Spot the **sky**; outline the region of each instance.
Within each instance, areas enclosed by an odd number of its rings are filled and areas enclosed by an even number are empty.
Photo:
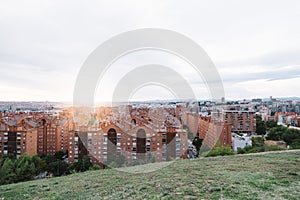
[[[269,1],[249,0],[205,1],[193,0],[187,1],[171,0],[115,1],[111,0],[103,1],[29,0],[25,1],[1,0],[0,5],[0,101],[72,101],[75,82],[82,65],[89,55],[102,43],[114,36],[127,31],[143,28],[161,28],[175,31],[184,35],[199,44],[213,61],[221,77],[226,99],[246,99],[268,97],[287,97],[300,96],[300,11],[300,1],[295,0]],[[135,67],[147,64],[164,64],[177,70],[189,83],[199,99],[209,98],[209,93],[202,78],[197,76],[189,65],[175,56],[164,52],[150,51],[133,53],[117,60],[109,69],[100,81],[95,96],[95,101],[109,101],[118,82],[128,72]],[[170,99],[175,98],[170,91],[157,85],[141,87],[131,95],[131,100]]]

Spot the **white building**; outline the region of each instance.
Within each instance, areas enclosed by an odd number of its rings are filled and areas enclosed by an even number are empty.
[[[239,148],[243,148],[247,146],[252,146],[252,142],[250,137],[245,134],[242,136],[237,135],[239,134],[232,133],[232,146],[234,151],[237,152],[238,147]]]

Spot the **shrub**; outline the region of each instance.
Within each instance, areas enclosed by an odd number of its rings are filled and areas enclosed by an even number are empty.
[[[88,169],[91,170],[100,170],[102,168],[98,165],[93,165]]]
[[[245,154],[246,152],[244,148],[242,148],[238,147],[237,150],[237,154]]]
[[[285,150],[283,148],[276,146],[266,146],[266,151],[274,151]]]
[[[251,138],[252,144],[252,146],[255,147],[263,147],[264,145],[264,138],[262,137],[253,137]]]
[[[290,149],[300,149],[300,139],[295,139],[290,146]]]
[[[230,147],[224,146],[220,147],[217,147],[209,152],[206,156],[207,157],[221,156],[230,155],[234,155],[234,154],[233,150]]]
[[[243,148],[238,148],[238,149],[237,153],[240,154],[246,154],[253,153],[262,152],[266,149],[265,148],[264,146],[260,147],[247,146]]]

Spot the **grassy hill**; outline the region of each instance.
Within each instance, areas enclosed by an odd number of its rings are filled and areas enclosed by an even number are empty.
[[[135,174],[123,172],[112,169],[93,171],[61,177],[0,186],[0,199],[111,199],[221,199],[300,199],[300,152],[290,152],[288,153],[257,155],[249,155],[205,158],[190,160],[179,160],[162,169],[148,173],[135,173]],[[137,166],[129,169],[138,172],[142,172],[146,167],[157,168],[167,163],[154,163],[154,164],[142,166]]]

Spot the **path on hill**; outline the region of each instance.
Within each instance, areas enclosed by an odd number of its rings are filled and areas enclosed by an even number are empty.
[[[300,152],[300,149],[296,149],[292,150],[286,150],[272,151],[260,152],[256,153],[240,154],[235,154],[238,156],[253,155],[260,155],[271,154],[286,153]]]

